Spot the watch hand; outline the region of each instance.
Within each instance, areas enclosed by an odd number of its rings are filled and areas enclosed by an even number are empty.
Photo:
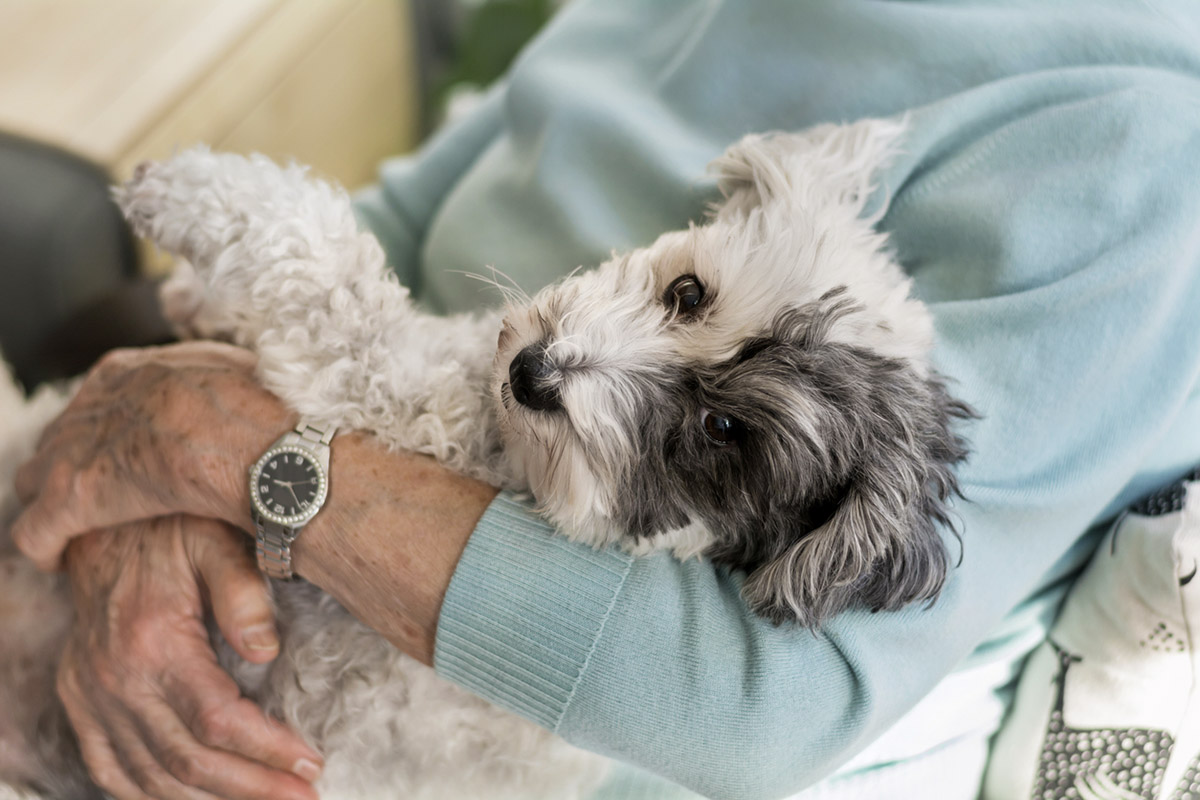
[[[301,503],[292,485],[288,484],[289,491],[293,494],[294,501],[295,500],[297,507],[301,506]]]
[[[289,488],[293,485],[293,482],[288,482],[275,479],[272,479],[272,482],[276,484],[276,485],[285,486]]]

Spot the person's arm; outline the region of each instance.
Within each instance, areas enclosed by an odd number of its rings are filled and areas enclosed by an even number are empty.
[[[1200,242],[1194,235],[1200,212],[1200,112],[1179,95],[1119,90],[1078,92],[1069,99],[1009,113],[1007,121],[953,142],[917,117],[910,159],[933,165],[900,192],[886,221],[938,319],[938,365],[956,380],[954,391],[984,414],[968,431],[975,454],[960,474],[969,501],[960,504],[965,555],[936,605],[886,614],[846,613],[817,635],[756,620],[737,596],[741,578],[706,563],[592,550],[556,537],[523,506],[501,495],[470,531],[491,492],[418,457],[384,453],[360,436],[334,440],[334,488],[327,509],[307,528],[297,554],[299,569],[414,656],[433,659],[441,674],[556,731],[572,743],[618,756],[713,797],[770,797],[797,790],[831,771],[903,714],[1017,603],[1126,486],[1200,461],[1200,407],[1191,396],[1200,363],[1200,331],[1192,319],[1200,301]],[[80,400],[78,428],[66,416],[21,479],[32,505],[17,525],[23,546],[49,564],[57,544],[80,527],[114,522],[114,516],[184,510],[247,524],[243,467],[292,420],[225,347],[196,345],[137,356],[149,366],[110,364],[110,384],[95,384],[95,404]],[[129,450],[150,440],[173,447],[145,467]],[[107,413],[122,413],[129,428],[95,422]]]
[[[913,607],[894,614],[848,613],[818,635],[769,625],[749,615],[737,595],[741,578],[701,562],[593,551],[559,539],[525,506],[504,495],[492,504],[466,545],[441,607],[434,662],[442,675],[563,735],[577,745],[610,753],[714,797],[771,797],[793,792],[827,774],[886,729],[968,653],[1044,576],[1090,525],[1112,511],[1112,503],[1200,460],[1200,409],[1193,398],[1200,351],[1193,310],[1200,307],[1200,243],[1194,235],[1200,214],[1200,112],[1186,93],[1118,82],[1107,87],[1084,84],[1023,108],[1020,96],[963,99],[992,110],[973,134],[944,128],[945,107],[918,111],[901,173],[919,162],[927,167],[900,191],[885,223],[938,318],[938,365],[955,379],[954,389],[984,415],[966,430],[975,454],[961,473],[968,501],[959,505],[965,559],[932,609]]]
[[[65,412],[45,429],[37,454],[19,470],[15,488],[25,508],[10,529],[14,543],[44,569],[58,568],[66,545],[95,531],[180,514],[222,521],[244,531],[253,531],[246,468],[282,433],[294,427],[297,416],[255,381],[253,354],[231,345],[198,342],[140,350],[112,351],[90,372]],[[298,573],[340,598],[347,607],[411,655],[431,665],[438,611],[462,547],[498,490],[450,471],[426,456],[389,451],[367,435],[349,432],[336,436],[331,447],[331,487],[328,500],[295,544]],[[89,547],[83,552],[114,570],[140,556],[140,550]],[[72,573],[77,582],[86,575],[79,569]]]

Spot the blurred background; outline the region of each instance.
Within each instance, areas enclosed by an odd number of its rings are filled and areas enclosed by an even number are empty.
[[[234,152],[262,152],[278,159],[296,159],[353,190],[372,181],[382,159],[412,151],[444,121],[469,109],[479,92],[503,73],[520,49],[552,15],[562,0],[0,0],[0,348],[25,386],[79,371],[110,345],[158,342],[171,335],[153,313],[153,278],[165,270],[164,258],[133,242],[106,196],[109,183],[126,178],[137,163],[198,142]]]

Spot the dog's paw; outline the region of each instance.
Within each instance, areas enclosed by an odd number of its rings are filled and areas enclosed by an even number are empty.
[[[153,173],[156,163],[144,160],[135,167],[132,177],[122,185],[114,187],[112,191],[113,198],[137,235],[141,236],[150,236],[150,228],[158,198],[153,188]]]
[[[181,258],[176,260],[174,272],[159,287],[158,294],[161,312],[179,338],[185,340],[194,340],[198,339],[228,341],[235,341],[235,326],[221,311],[220,306],[211,299],[204,283],[187,260]]]
[[[245,215],[231,202],[237,191],[230,176],[238,169],[237,158],[213,153],[206,147],[198,146],[181,152],[163,161],[147,161],[139,164],[125,183],[113,189],[112,196],[136,234],[150,240],[165,251],[188,259],[198,268],[202,268],[239,236],[245,225]]]

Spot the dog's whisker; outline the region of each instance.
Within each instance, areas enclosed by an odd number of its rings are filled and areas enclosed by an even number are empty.
[[[526,291],[520,287],[514,279],[492,265],[488,265],[488,270],[492,273],[491,277],[468,271],[460,270],[450,270],[449,272],[460,274],[488,285],[496,289],[507,303],[514,305],[527,305],[531,299]],[[507,283],[501,283],[496,276],[504,278]]]
[[[520,286],[516,280],[506,273],[493,265],[488,265],[488,269],[493,273],[493,276],[498,275],[506,280],[519,299],[524,303],[528,303],[531,299],[527,292]]]
[[[460,270],[448,270],[451,272],[463,275],[468,278],[481,282],[497,290],[503,301],[510,309],[519,307],[528,304],[530,298],[519,286],[502,284],[494,278],[472,272]]]

